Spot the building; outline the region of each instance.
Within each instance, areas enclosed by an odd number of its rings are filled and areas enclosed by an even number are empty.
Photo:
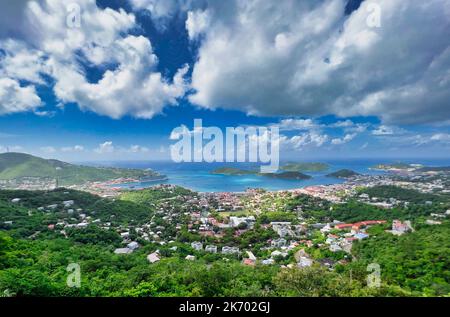
[[[401,235],[412,230],[411,222],[409,221],[405,221],[403,224],[402,222],[398,220],[394,220],[392,224],[392,228],[391,233],[395,235]]]
[[[238,254],[239,252],[239,248],[235,247],[224,246],[222,249],[222,254]]]
[[[249,258],[245,258],[243,261],[243,264],[249,266],[254,266],[256,265],[256,261]]]
[[[271,241],[271,246],[274,247],[282,247],[286,246],[287,242],[287,240],[283,238],[279,238]]]
[[[230,217],[229,222],[229,224],[233,227],[238,227],[242,224],[246,224],[248,228],[252,228],[256,220],[254,216],[251,216],[247,217]]]
[[[203,249],[203,245],[202,243],[197,241],[198,242],[195,242],[191,243],[191,247],[195,250],[199,251]]]
[[[184,258],[189,261],[193,261],[197,258],[196,257],[192,255],[188,255]]]
[[[361,232],[358,233],[353,236],[359,240],[365,239],[369,237],[369,235]]]
[[[307,257],[303,256],[301,256],[297,264],[298,267],[301,268],[308,267],[312,266],[313,262],[313,260]]]
[[[133,250],[129,248],[119,248],[115,249],[114,253],[117,254],[129,254],[133,252]]]
[[[158,252],[156,252],[149,254],[147,257],[147,259],[150,263],[154,263],[160,261],[160,257]]]
[[[134,242],[130,242],[127,246],[129,249],[134,250],[138,248],[139,246],[139,244],[137,242],[133,241]]]
[[[206,245],[205,251],[208,252],[213,253],[217,253],[217,246],[212,245],[208,245],[207,247]]]
[[[331,252],[335,252],[342,251],[342,249],[339,245],[335,244],[331,244],[329,248],[329,249]]]

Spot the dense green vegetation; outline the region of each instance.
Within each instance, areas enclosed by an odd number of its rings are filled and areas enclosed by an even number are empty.
[[[223,175],[253,175],[258,173],[257,171],[240,169],[239,168],[223,167],[211,171],[210,173],[212,174]]]
[[[65,186],[77,184],[82,184],[89,181],[105,181],[120,178],[160,178],[162,176],[152,171],[148,171],[135,169],[124,169],[105,167],[94,167],[74,165],[56,160],[48,160],[22,153],[4,153],[0,155],[0,180],[5,180],[20,179],[28,177],[51,179],[58,179],[59,184]]]
[[[301,180],[309,179],[312,177],[311,176],[304,174],[300,172],[291,171],[289,172],[274,173],[270,173],[260,174],[266,177],[274,178],[279,179]]]
[[[370,239],[364,240],[354,245],[354,254],[361,264],[377,263],[381,266],[382,272],[382,278],[388,283],[398,283],[398,285],[419,295],[423,293],[432,296],[450,294],[450,273],[449,269],[450,259],[450,223],[447,222],[438,226],[419,226],[415,232],[400,236],[395,236],[384,232]]]
[[[120,195],[119,199],[125,201],[129,201],[140,204],[154,204],[159,201],[166,199],[172,199],[176,197],[187,195],[193,195],[194,193],[187,189],[181,187],[177,187],[170,191],[162,191],[151,189],[136,190],[132,190],[124,192]]]
[[[348,178],[350,177],[359,175],[359,174],[351,170],[347,169],[341,169],[341,170],[331,173],[326,176],[330,177],[343,178]]]
[[[359,296],[374,295],[383,296],[408,294],[409,293],[387,285],[379,289],[371,289],[365,286],[364,273],[354,275],[351,281],[349,275],[332,272],[317,266],[306,269],[281,270],[274,266],[258,266],[254,268],[244,266],[237,260],[224,261],[219,257],[210,265],[206,258],[195,262],[185,261],[181,256],[173,256],[151,265],[145,259],[145,254],[153,250],[156,246],[149,245],[134,253],[126,256],[115,255],[105,246],[60,239],[29,241],[31,240],[15,240],[0,231],[0,290],[16,296],[230,296]],[[79,263],[81,271],[81,288],[70,288],[65,284],[69,273],[65,270],[70,263]]]
[[[285,179],[300,180],[309,179],[312,177],[296,171],[289,171],[278,173],[261,173],[257,171],[248,170],[235,168],[223,168],[219,168],[214,170],[210,172],[211,174],[224,175],[232,175],[237,176],[250,175],[254,175],[267,177],[279,179]]]
[[[384,199],[388,199],[393,198],[398,200],[421,204],[428,202],[436,203],[445,202],[449,201],[447,197],[433,194],[422,193],[416,190],[399,187],[395,186],[385,185],[381,186],[369,187],[361,190],[361,193],[365,193],[369,195],[370,198],[374,197]]]
[[[163,189],[152,189],[125,192],[117,199],[104,199],[87,193],[64,189],[34,192],[26,191],[0,191],[0,293],[18,296],[423,296],[442,296],[450,294],[450,276],[448,268],[450,263],[450,226],[447,220],[439,226],[428,226],[419,221],[414,222],[415,232],[396,237],[384,231],[388,226],[375,226],[369,229],[370,239],[355,242],[352,250],[353,260],[343,252],[333,252],[315,245],[324,243],[325,238],[318,230],[307,235],[315,244],[305,250],[316,262],[312,267],[299,269],[281,269],[280,264],[289,264],[298,249],[290,251],[286,258],[275,258],[278,265],[257,265],[253,267],[243,265],[241,256],[206,253],[192,249],[189,242],[198,241],[200,237],[183,226],[179,232],[173,230],[177,222],[185,223],[184,212],[189,211],[183,202],[183,197],[191,197],[196,194],[179,187]],[[212,237],[200,238],[204,245],[211,243],[218,246],[231,245],[252,250],[259,259],[267,258],[271,251],[265,248],[267,241],[279,237],[274,231],[263,227],[272,221],[288,221],[298,225],[300,215],[308,222],[339,220],[349,222],[372,219],[419,219],[434,211],[445,209],[446,205],[437,204],[427,205],[420,202],[388,210],[352,200],[342,204],[336,204],[306,195],[294,195],[286,198],[280,210],[265,212],[257,217],[255,227],[237,236],[232,228],[226,229],[223,237],[218,240]],[[165,226],[165,232],[160,236],[176,234],[176,241],[165,245],[136,238],[133,227],[149,222]],[[120,231],[104,228],[105,222],[129,230],[132,239],[138,241],[141,247],[131,254],[123,255],[114,254],[115,248],[123,247]],[[64,219],[70,223],[78,223],[81,212],[94,219],[100,219],[103,225],[93,223],[83,228],[65,228],[63,236],[60,227],[51,228],[47,226]],[[379,263],[381,270],[381,288],[367,288],[367,265],[371,263]],[[66,283],[69,273],[66,267],[71,263],[79,263],[81,271],[81,288],[69,288]],[[145,257],[157,249],[162,261],[150,264]],[[346,260],[331,270],[320,264],[323,259],[336,262]],[[175,217],[170,223],[161,221],[168,211],[169,202]],[[74,200],[69,210],[62,202]],[[195,255],[196,261],[185,260],[186,255]],[[56,203],[56,208],[37,209]],[[12,202],[17,197],[20,201]]]

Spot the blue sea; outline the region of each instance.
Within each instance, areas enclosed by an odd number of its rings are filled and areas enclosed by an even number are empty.
[[[306,180],[293,180],[273,179],[255,175],[234,176],[232,175],[214,175],[209,172],[221,167],[234,167],[242,169],[256,169],[260,166],[250,163],[182,163],[151,161],[128,162],[124,161],[112,162],[104,162],[88,163],[91,165],[97,165],[125,168],[151,169],[162,174],[166,175],[168,179],[164,181],[157,181],[130,183],[115,185],[117,187],[136,189],[146,188],[161,184],[170,184],[177,185],[197,191],[202,192],[242,192],[249,188],[261,188],[272,191],[299,188],[315,185],[322,185],[342,183],[345,180],[327,177],[326,175],[335,171],[342,169],[350,169],[362,174],[367,174],[371,175],[384,173],[386,172],[369,169],[374,165],[382,163],[387,163],[402,162],[414,164],[422,164],[426,166],[450,166],[450,159],[423,159],[405,160],[379,159],[375,160],[361,159],[350,159],[346,160],[319,160],[313,162],[321,162],[329,164],[330,168],[322,172],[304,172],[313,178]]]

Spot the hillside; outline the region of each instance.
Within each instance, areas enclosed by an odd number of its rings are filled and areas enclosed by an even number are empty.
[[[327,177],[344,178],[348,178],[354,176],[361,175],[351,170],[347,169],[341,169],[341,170],[328,174]]]
[[[282,168],[279,168],[284,171],[293,172],[319,172],[324,171],[329,169],[329,165],[325,163],[317,163],[313,162],[309,163],[298,163],[290,162],[280,167]]]
[[[311,179],[312,177],[308,175],[299,172],[295,172],[291,171],[293,172],[272,173],[261,174],[261,175],[272,178],[279,179],[299,180]]]
[[[39,178],[45,178],[58,179],[60,185],[70,185],[81,184],[90,181],[103,181],[120,178],[143,178],[154,177],[155,179],[162,176],[152,171],[139,170],[135,169],[125,169],[105,167],[93,167],[76,165],[52,159],[45,159],[22,153],[4,153],[0,155],[0,180],[8,180],[19,179],[28,177]]]
[[[268,177],[277,179],[296,180],[302,180],[309,179],[312,177],[299,172],[293,171],[289,171],[278,173],[261,173],[256,171],[234,168],[230,168],[225,167],[219,168],[214,170],[210,172],[211,174],[222,175],[241,176],[248,175],[252,175]]]

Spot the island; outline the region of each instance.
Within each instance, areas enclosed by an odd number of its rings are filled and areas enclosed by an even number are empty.
[[[304,174],[300,172],[293,171],[277,173],[261,173],[258,171],[252,170],[248,170],[236,168],[223,167],[214,170],[210,172],[211,174],[220,175],[240,176],[251,175],[259,176],[268,177],[276,179],[295,180],[301,180],[310,179],[311,176]]]
[[[360,174],[354,171],[347,169],[342,169],[335,172],[329,174],[325,176],[328,176],[326,177],[343,178],[349,178],[355,176],[360,175]]]
[[[259,174],[266,177],[268,177],[278,179],[297,180],[302,180],[311,179],[312,177],[308,175],[304,174],[300,172],[283,172],[281,173],[271,173]]]
[[[329,169],[329,165],[325,163],[311,162],[299,162],[301,163],[295,162],[289,162],[282,166],[281,167],[280,169],[284,171],[293,172],[318,172],[325,171]]]
[[[238,175],[236,176],[243,175],[253,175],[258,173],[257,171],[240,169],[238,168],[223,167],[214,170],[210,172],[211,174],[222,175]]]
[[[371,167],[371,169],[378,170],[390,171],[401,170],[414,170],[419,169],[424,167],[423,165],[419,164],[412,164],[400,162],[396,162],[398,163],[378,164],[376,165]]]

